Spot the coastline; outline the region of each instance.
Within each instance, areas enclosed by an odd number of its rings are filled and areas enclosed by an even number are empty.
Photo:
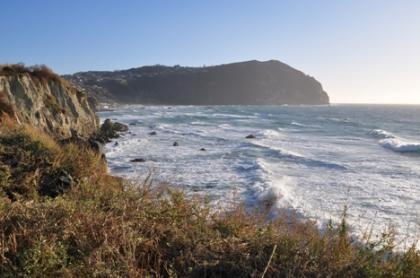
[[[348,225],[356,224],[353,230],[360,240],[371,226],[375,227],[375,234],[379,235],[384,230],[389,228],[392,224],[385,225],[385,222],[376,224],[371,212],[362,221],[356,216],[366,209],[361,207],[356,210],[354,206],[358,203],[357,198],[352,202],[339,201],[349,197],[344,188],[342,194],[338,196],[323,195],[329,197],[324,204],[333,199],[336,210],[326,210],[327,214],[322,211],[304,210],[306,203],[302,198],[308,196],[299,194],[293,191],[285,192],[285,188],[293,189],[293,185],[288,185],[289,181],[278,181],[282,175],[289,176],[288,170],[283,172],[275,177],[265,176],[263,180],[252,180],[253,175],[260,175],[255,172],[257,166],[253,161],[254,154],[249,156],[249,162],[237,160],[234,164],[226,160],[226,165],[244,165],[251,180],[247,181],[241,180],[241,173],[233,168],[231,174],[227,168],[220,172],[223,166],[218,167],[212,159],[222,157],[224,153],[239,151],[244,152],[246,146],[263,151],[270,156],[274,155],[276,159],[280,159],[279,163],[304,166],[301,175],[305,175],[304,169],[311,167],[315,170],[319,168],[336,176],[336,182],[344,182],[346,178],[336,174],[357,172],[348,166],[344,167],[341,163],[313,157],[307,157],[288,149],[268,146],[260,149],[259,144],[276,143],[281,140],[277,137],[282,136],[281,141],[285,141],[289,147],[285,129],[275,132],[270,129],[266,130],[261,126],[254,130],[238,131],[239,125],[235,125],[235,133],[231,144],[226,134],[214,134],[214,128],[218,129],[218,123],[209,129],[209,123],[204,120],[201,107],[184,106],[180,107],[174,106],[168,111],[161,106],[143,106],[139,111],[138,106],[124,106],[123,111],[115,111],[116,115],[122,115],[114,117],[106,112],[103,116],[121,120],[129,126],[132,132],[110,144],[107,149],[111,155],[111,165],[116,167],[116,174],[128,177],[141,178],[149,173],[148,168],[154,169],[156,182],[170,181],[176,186],[180,186],[187,194],[207,196],[216,203],[227,204],[242,202],[248,203],[248,208],[261,206],[262,201],[258,201],[264,195],[275,195],[276,202],[291,203],[280,206],[290,208],[295,207],[301,215],[305,215],[308,220],[315,220],[322,231],[332,218],[335,223],[339,223],[345,206],[350,206]],[[397,248],[404,249],[404,243],[407,239],[414,240],[410,235],[415,235],[415,229],[410,232],[403,230],[397,239]],[[380,155],[384,150],[376,150],[376,140],[366,129],[366,140],[371,140],[372,150]],[[204,175],[198,180],[192,172],[204,173],[207,164],[213,165],[211,172]],[[253,184],[262,182],[279,183],[279,185],[263,185],[264,190],[260,192]],[[177,118],[177,124],[167,126],[166,121],[172,115]],[[312,125],[300,126],[293,124],[290,128],[307,130]],[[217,107],[225,118],[229,107]],[[249,132],[256,135],[257,139],[244,139]],[[416,221],[407,216],[398,226],[405,226],[404,221]],[[306,107],[280,107],[287,110],[299,108],[303,112]],[[194,117],[194,111],[199,112],[197,117],[201,119],[201,126]],[[142,163],[131,163],[130,159],[141,158]],[[161,126],[158,117],[162,113],[165,125]],[[175,148],[171,147],[173,141],[180,142],[180,147]],[[185,124],[179,118],[183,113],[187,115]],[[212,142],[217,142],[222,148],[220,153]],[[213,114],[215,107],[208,107],[208,113]],[[230,192],[229,187],[231,183],[237,184],[232,188],[233,196]],[[205,129],[209,130],[204,137],[199,136]],[[300,199],[299,203],[293,202],[294,195]],[[314,196],[322,195],[323,190],[318,189],[321,193],[314,192]],[[393,154],[384,152],[384,159]],[[157,136],[150,136],[149,133],[157,131]],[[245,111],[252,111],[253,107],[247,107]],[[138,112],[145,115],[140,117],[135,116]],[[240,188],[248,188],[249,192],[244,192]],[[218,179],[217,185],[212,183],[214,179]],[[333,123],[342,124],[334,118]],[[281,192],[282,198],[278,197],[277,191]],[[173,167],[178,172],[170,172]],[[215,136],[214,141],[208,134]],[[282,171],[275,167],[271,170]],[[344,121],[352,125],[351,120]],[[243,108],[241,105],[232,108]],[[204,147],[205,153],[199,150]],[[170,155],[165,149],[171,150]],[[291,139],[295,144],[297,139]],[[151,121],[146,120],[150,115]],[[326,175],[325,180],[331,179]],[[188,164],[193,160],[195,164]],[[229,173],[225,179],[223,175]],[[242,112],[246,114],[253,114],[248,112]],[[307,182],[310,187],[312,182]],[[222,126],[230,130],[228,126]],[[162,171],[157,170],[162,167]]]
[[[420,252],[413,246],[403,251],[396,250],[394,231],[385,231],[380,238],[367,237],[365,242],[355,242],[351,236],[345,214],[340,223],[330,223],[323,232],[309,218],[302,218],[292,212],[280,211],[279,216],[270,220],[270,208],[264,205],[249,210],[240,204],[230,210],[213,210],[207,198],[189,196],[170,185],[171,179],[156,185],[150,175],[141,185],[110,175],[101,145],[120,136],[121,132],[128,132],[128,125],[105,120],[99,127],[99,120],[93,113],[92,100],[82,92],[69,85],[47,68],[27,68],[16,66],[6,68],[7,81],[25,89],[18,95],[7,82],[6,93],[18,99],[32,99],[35,105],[22,108],[21,102],[2,97],[0,103],[0,272],[3,276],[58,277],[90,276],[113,277],[165,276],[200,277],[244,277],[321,276],[342,277],[401,276],[416,277],[420,272]],[[170,136],[170,147],[182,149],[182,142],[175,143]],[[242,136],[242,140],[255,140],[255,136]],[[205,177],[195,174],[196,182]],[[225,117],[226,113],[219,113],[219,117]],[[303,163],[314,163],[311,159]]]

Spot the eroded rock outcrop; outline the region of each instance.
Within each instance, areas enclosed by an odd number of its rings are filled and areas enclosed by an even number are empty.
[[[48,133],[59,139],[64,139],[74,137],[87,138],[97,131],[99,124],[98,118],[95,114],[94,109],[93,99],[90,98],[67,81],[63,79],[44,66],[28,68],[18,65],[4,65],[0,67],[0,94],[1,100],[0,105],[5,107],[5,113],[10,115],[12,108],[14,117],[18,122],[29,124],[42,129]]]

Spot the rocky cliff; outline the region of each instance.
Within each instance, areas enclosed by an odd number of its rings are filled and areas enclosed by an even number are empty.
[[[95,114],[93,107],[93,99],[89,98],[82,92],[44,66],[28,68],[21,65],[0,65],[0,114],[8,114],[20,123],[24,123],[38,127],[60,139],[64,139],[76,136],[82,138],[86,138],[93,134],[98,129],[99,121]]]
[[[161,104],[186,105],[215,105],[244,104],[248,105],[287,104],[299,104],[320,105],[329,103],[329,97],[317,80],[285,64],[278,61],[271,60],[266,62],[252,61],[197,68],[176,66],[172,67],[164,66],[148,66],[126,70],[109,72],[103,71],[82,72],[63,77],[82,87],[101,101],[107,102],[112,101],[124,103]]]

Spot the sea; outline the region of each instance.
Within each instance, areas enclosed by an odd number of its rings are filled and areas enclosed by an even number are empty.
[[[98,113],[102,121],[108,118],[129,125],[129,131],[106,146],[106,155],[111,173],[141,183],[150,174],[155,184],[168,183],[181,189],[189,196],[198,195],[205,196],[216,207],[229,207],[240,202],[250,209],[268,203],[272,204],[270,215],[274,218],[278,211],[290,210],[317,222],[321,228],[331,221],[339,224],[344,212],[354,235],[361,238],[371,231],[373,240],[383,232],[393,230],[397,233],[395,245],[405,248],[420,238],[420,106],[410,105],[341,105],[319,106],[153,106],[128,105]],[[139,158],[144,162],[130,162]]]

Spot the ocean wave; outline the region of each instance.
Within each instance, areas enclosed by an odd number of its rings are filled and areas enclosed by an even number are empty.
[[[193,121],[189,123],[192,125],[196,125],[205,126],[209,126],[210,124],[208,122],[202,121]]]
[[[254,145],[269,151],[267,155],[278,158],[283,160],[290,161],[295,163],[304,165],[310,167],[317,167],[338,170],[348,170],[345,166],[331,162],[324,161],[310,158],[306,157],[294,152],[277,147],[268,145],[261,142],[253,142]]]
[[[383,147],[392,151],[400,153],[420,153],[420,142],[413,142],[399,137],[387,131],[379,129],[375,129],[371,131],[370,130],[369,134],[376,138],[379,138],[379,144]]]
[[[219,118],[225,118],[242,119],[247,119],[251,118],[253,119],[257,119],[258,117],[254,115],[240,115],[236,114],[220,113],[215,113],[211,116]]]
[[[220,128],[223,129],[232,129],[233,127],[229,124],[221,124],[217,126]]]
[[[358,127],[363,126],[363,122],[350,118],[340,118],[336,117],[328,118],[320,117],[319,119],[323,121],[342,126],[347,126]]]
[[[372,129],[368,134],[376,138],[382,138],[380,139],[391,138],[395,138],[396,136],[389,132],[385,130],[379,129]]]
[[[328,118],[329,121],[341,123],[348,123],[355,124],[357,123],[353,122],[348,118]]]
[[[274,219],[282,212],[292,210],[296,212],[294,208],[297,205],[296,200],[296,196],[293,188],[296,186],[295,181],[292,177],[278,173],[278,164],[259,158],[256,161],[260,169],[261,178],[261,182],[254,183],[252,187],[253,192],[254,204],[269,211],[268,219]]]
[[[271,139],[278,139],[283,137],[281,133],[278,131],[271,129],[267,129],[257,133],[260,135],[264,137],[264,138]]]
[[[306,125],[303,124],[295,121],[294,121],[290,123],[290,125],[295,126],[301,127],[305,127]]]
[[[386,138],[388,139],[383,139],[379,141],[379,144],[383,147],[391,150],[395,152],[404,153],[420,153],[420,142],[412,142],[406,141],[402,139],[396,138]]]

